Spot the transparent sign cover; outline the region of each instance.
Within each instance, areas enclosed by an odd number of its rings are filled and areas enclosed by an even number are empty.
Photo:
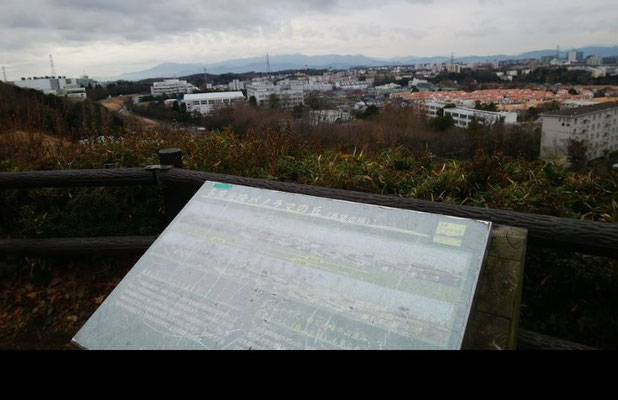
[[[73,342],[86,349],[460,349],[492,226],[487,222],[207,181],[75,336]]]

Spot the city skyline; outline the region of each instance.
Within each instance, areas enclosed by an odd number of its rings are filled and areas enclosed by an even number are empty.
[[[618,29],[613,22],[618,15],[618,4],[613,1],[597,0],[585,2],[571,1],[514,2],[479,0],[463,3],[452,0],[387,0],[379,3],[364,1],[327,1],[301,2],[274,0],[257,4],[245,1],[211,1],[204,5],[187,2],[127,2],[112,0],[83,3],[69,0],[21,2],[0,0],[0,64],[5,66],[10,80],[49,71],[48,54],[53,54],[58,75],[77,76],[85,72],[92,76],[109,76],[146,69],[163,62],[198,63],[215,63],[230,59],[279,54],[358,54],[383,59],[399,56],[431,57],[448,55],[452,52],[462,56],[505,54],[514,55],[529,51],[552,48],[559,44],[562,51],[587,46],[615,46]]]

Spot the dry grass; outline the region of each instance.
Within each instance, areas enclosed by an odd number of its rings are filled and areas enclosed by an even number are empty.
[[[65,139],[52,136],[38,132],[28,132],[17,130],[4,134],[0,134],[0,147],[3,153],[12,154],[25,150],[32,150],[43,154],[47,156],[57,154],[59,150],[67,147],[71,144]]]
[[[100,101],[99,103],[110,111],[117,112],[124,106],[124,102],[128,99],[129,99],[129,96],[120,96],[118,97],[110,98]]]

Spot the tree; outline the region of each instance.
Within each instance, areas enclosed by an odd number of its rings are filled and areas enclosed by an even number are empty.
[[[380,111],[378,107],[374,105],[370,105],[361,115],[361,119],[366,119],[379,115]]]
[[[475,103],[475,109],[487,111],[497,111],[497,105],[493,102],[488,103],[490,104],[482,103],[477,100]]]
[[[455,125],[453,118],[449,115],[446,116],[440,116],[430,119],[429,124],[431,128],[437,131],[441,131],[442,132],[447,130]]]
[[[299,104],[295,106],[294,107],[292,113],[294,119],[298,119],[302,118],[304,108],[303,104]]]
[[[585,168],[587,164],[588,160],[588,146],[585,140],[570,139],[568,143],[567,152],[567,157],[570,165],[573,170],[581,170]]]
[[[313,93],[310,93],[305,102],[307,106],[313,110],[319,110],[322,108],[320,102],[320,100],[317,94],[312,92]]]
[[[258,107],[257,106],[257,101],[255,96],[250,96],[249,101],[249,105],[254,108]]]
[[[277,94],[273,93],[269,96],[269,107],[272,109],[279,109],[281,105],[281,100],[279,96]]]
[[[176,100],[173,104],[172,109],[176,112],[180,112],[180,107],[178,102]]]

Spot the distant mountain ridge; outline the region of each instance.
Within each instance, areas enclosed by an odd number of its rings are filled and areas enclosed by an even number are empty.
[[[341,55],[333,54],[313,56],[309,56],[298,54],[270,55],[270,67],[272,72],[284,70],[309,68],[316,69],[325,69],[329,68],[342,69],[353,67],[389,66],[424,63],[436,63],[449,61],[450,57],[444,56],[426,57],[408,56],[394,57],[385,59],[373,58],[362,55]],[[161,78],[167,78],[197,74],[206,71],[213,74],[255,72],[267,72],[266,56],[226,60],[222,62],[209,64],[197,63],[174,63],[166,62],[146,70],[118,75],[113,77],[98,78],[103,81],[124,80],[135,81],[144,79]],[[538,58],[544,55],[555,55],[557,51],[548,49],[525,52],[518,55],[501,55],[455,57],[456,62],[485,62],[497,60],[503,61],[511,59],[515,60],[531,58]],[[618,56],[618,46],[606,47],[591,47],[574,49],[578,51],[583,51],[585,56],[594,55],[605,57]],[[565,55],[566,51],[561,51],[561,55]]]

